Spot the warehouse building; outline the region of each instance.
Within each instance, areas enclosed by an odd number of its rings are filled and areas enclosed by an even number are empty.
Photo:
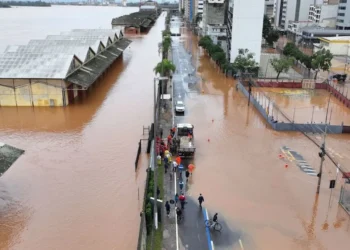
[[[32,40],[27,45],[21,46],[8,46],[4,53],[0,55],[0,106],[66,106],[85,91],[87,91],[117,59],[129,45],[131,41],[123,37],[123,33],[118,30],[73,30],[69,32],[64,32],[59,35],[49,36],[43,40]]]

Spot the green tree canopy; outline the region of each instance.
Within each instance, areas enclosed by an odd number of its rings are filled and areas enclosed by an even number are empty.
[[[298,53],[297,51],[299,50],[296,46],[295,44],[288,42],[284,48],[283,50],[283,54],[287,56],[291,56],[293,57]]]
[[[198,45],[204,48],[205,49],[206,49],[211,46],[213,45],[213,43],[212,39],[208,36],[203,36],[205,37],[202,37],[199,41]]]
[[[276,30],[270,30],[270,31],[267,35],[265,39],[269,46],[272,46],[274,42],[276,42],[279,38],[279,32]]]
[[[154,69],[154,70],[156,74],[158,73],[162,76],[170,76],[170,73],[175,71],[176,69],[175,65],[170,61],[167,59],[163,59],[162,61],[158,63]]]
[[[290,68],[293,64],[293,58],[289,57],[285,58],[274,58],[271,60],[271,64],[274,70],[276,71],[277,75],[276,79],[278,80],[280,73],[284,72],[287,73]]]
[[[264,15],[263,24],[263,38],[267,39],[268,36],[272,29],[272,26],[270,21],[267,15]]]
[[[167,29],[162,31],[162,35],[163,37],[170,36],[171,36],[171,32]]]
[[[332,65],[331,60],[332,62],[333,56],[333,55],[330,51],[323,48],[324,49],[322,49],[318,51],[314,54],[311,62],[312,68],[316,71],[315,78],[316,80],[318,72],[321,70],[325,71],[329,71]]]
[[[237,57],[235,59],[233,63],[233,68],[234,68],[240,72],[243,73],[247,71],[249,73],[254,73],[259,68],[258,64],[255,60],[254,57],[254,53],[249,52],[249,50],[247,49],[239,49],[239,53]]]

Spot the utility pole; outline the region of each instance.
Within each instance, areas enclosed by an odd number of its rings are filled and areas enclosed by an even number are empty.
[[[330,93],[329,97],[326,114],[325,123],[325,130],[323,138],[323,142],[320,148],[321,150],[322,151],[318,154],[321,159],[320,166],[320,170],[318,175],[317,175],[319,179],[318,180],[317,190],[316,192],[318,195],[320,191],[321,181],[323,170],[323,163],[325,159],[326,152],[325,151],[325,143],[327,132],[327,128],[328,124],[327,121],[329,108],[331,95]]]

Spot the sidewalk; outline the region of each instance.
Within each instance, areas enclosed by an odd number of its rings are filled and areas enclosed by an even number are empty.
[[[175,204],[171,204],[171,212],[169,218],[166,215],[165,208],[163,207],[162,219],[163,223],[163,249],[168,250],[179,250],[186,249],[203,250],[212,249],[211,246],[210,233],[206,231],[205,222],[205,209],[200,209],[198,205],[197,197],[192,198],[192,197],[186,195],[188,188],[184,171],[183,174],[184,187],[183,191],[186,197],[187,203],[183,212],[184,218],[181,222],[177,223],[177,219],[175,209]],[[163,187],[164,189],[164,198],[163,205],[167,201],[174,200],[175,193],[181,194],[178,183],[179,173],[173,174],[170,167],[168,173],[164,175]],[[168,109],[160,114],[160,123],[163,129],[163,138],[166,138],[173,124],[175,116],[174,111],[173,101],[168,101]],[[172,97],[176,95],[173,91],[173,85],[183,84],[182,81],[184,72],[179,68],[181,68],[179,60],[173,60],[172,51],[169,55],[169,60],[173,61],[178,70],[173,75],[173,81],[168,86],[168,92]],[[183,160],[182,163],[186,168],[190,162]]]

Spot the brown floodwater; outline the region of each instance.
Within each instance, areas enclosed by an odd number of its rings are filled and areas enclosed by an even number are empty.
[[[197,66],[202,80],[199,84],[200,88],[204,92],[197,95],[190,94],[186,102],[191,114],[185,120],[195,125],[197,152],[194,162],[197,167],[190,185],[190,195],[196,197],[200,192],[204,195],[207,208],[213,213],[218,211],[220,219],[229,222],[235,238],[241,237],[245,249],[262,249],[266,250],[293,249],[336,249],[348,249],[349,227],[349,221],[338,204],[341,180],[341,175],[337,175],[337,186],[330,197],[329,180],[336,178],[336,171],[331,162],[327,159],[324,164],[325,173],[322,179],[322,188],[319,196],[315,195],[317,179],[304,173],[292,162],[279,159],[280,150],[281,146],[287,146],[301,154],[310,165],[317,170],[319,165],[318,148],[305,137],[299,133],[284,133],[273,131],[269,128],[255,109],[247,106],[247,100],[241,93],[236,91],[234,81],[225,77],[215,66],[203,50],[197,47],[197,39],[186,32],[185,46],[192,54],[193,63]],[[236,240],[233,249],[242,249]],[[344,145],[348,141],[348,137],[342,137]]]
[[[139,170],[135,174],[134,163],[138,140],[142,137],[142,126],[150,124],[152,117],[153,91],[153,68],[160,59],[158,52],[158,43],[161,39],[161,30],[165,27],[163,15],[149,33],[143,37],[133,39],[131,46],[102,81],[95,86],[81,102],[64,108],[0,108],[0,141],[27,150],[0,179],[0,249],[32,250],[45,249],[136,249],[142,193],[147,157],[142,156]],[[218,211],[220,220],[225,220],[234,232],[234,239],[241,238],[245,249],[284,250],[304,249],[309,250],[329,249],[348,250],[349,221],[342,209],[338,207],[339,184],[331,196],[327,181],[336,177],[333,165],[326,159],[321,192],[320,196],[315,196],[317,179],[300,171],[293,162],[286,162],[278,158],[281,146],[287,146],[301,154],[317,170],[319,162],[318,149],[300,133],[283,133],[272,131],[252,106],[248,109],[246,97],[235,90],[235,81],[225,78],[197,45],[197,39],[185,31],[183,38],[202,79],[199,85],[201,94],[191,93],[185,102],[191,114],[185,119],[195,125],[197,152],[194,161],[197,167],[191,180],[189,195],[196,197],[200,191],[205,197],[205,204],[211,212]],[[56,21],[69,17],[70,8],[80,11],[82,18],[74,16],[74,22],[78,22],[80,27],[101,25],[98,16],[107,21],[106,6],[100,14],[93,8],[67,7],[52,19]],[[339,139],[346,150],[349,146],[347,137],[331,137],[333,142]],[[34,33],[38,39],[52,29]],[[241,249],[236,240],[228,249]],[[117,15],[114,10],[109,13],[112,17]],[[69,30],[71,25],[66,25],[62,30]],[[42,15],[31,15],[40,19]],[[10,42],[19,40],[13,37]]]
[[[138,234],[146,165],[148,161],[146,155],[141,155],[140,168],[136,173],[134,165],[138,142],[142,137],[142,127],[150,125],[152,118],[154,66],[159,62],[158,44],[161,40],[161,32],[164,28],[165,18],[163,14],[148,34],[142,37],[132,38],[133,42],[102,81],[98,82],[82,100],[67,107],[48,108],[0,107],[0,141],[25,150],[26,151],[0,179],[0,249],[21,249],[25,250],[54,249],[136,249]],[[111,19],[116,16],[136,11],[138,8],[94,7],[55,7],[51,8],[24,8],[20,11],[14,7],[12,15],[8,14],[2,34],[8,34],[5,43],[24,43],[32,38],[40,38],[74,28],[109,28]],[[16,26],[11,20],[22,11],[21,25]],[[25,31],[22,42],[16,39]],[[58,29],[51,29],[49,22]],[[6,18],[0,13],[1,20]]]
[[[269,101],[272,102],[279,107],[282,112],[291,120],[293,120],[297,123],[325,123],[326,115],[327,113],[327,122],[334,125],[339,125],[341,124],[350,125],[350,109],[345,106],[337,99],[326,90],[319,89],[315,90],[299,89],[273,88],[255,88],[253,91],[259,102],[270,107],[270,113],[272,113],[272,105],[268,105]],[[259,95],[260,91],[265,95]],[[329,101],[329,107],[327,106]],[[282,116],[278,117],[282,119]],[[328,109],[328,115],[327,112],[327,107]],[[257,95],[256,92],[259,92]]]

